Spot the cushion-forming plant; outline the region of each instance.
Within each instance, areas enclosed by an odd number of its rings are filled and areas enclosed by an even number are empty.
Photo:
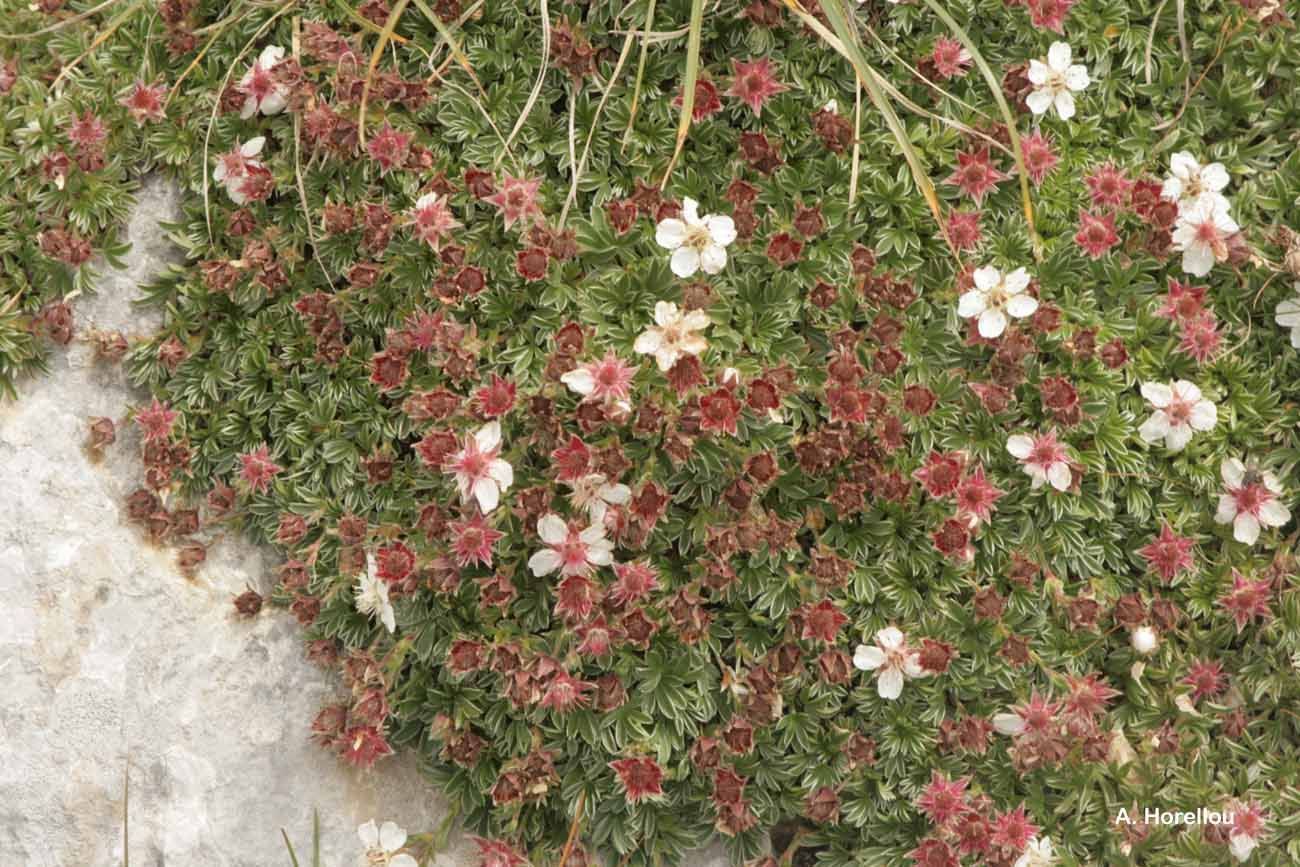
[[[90,340],[151,394],[130,413],[143,434],[144,483],[127,505],[147,535],[176,544],[182,569],[199,568],[214,535],[233,527],[284,551],[271,597],[303,623],[311,658],[339,669],[348,692],[303,725],[344,760],[369,768],[397,749],[415,750],[478,840],[485,864],[672,864],[717,831],[737,862],[765,857],[837,865],[1290,864],[1300,860],[1300,605],[1293,552],[1300,435],[1300,155],[1300,42],[1286,5],[1266,0],[988,0],[888,2],[403,0],[11,2],[0,47],[0,384],[12,395],[50,341]],[[124,250],[114,237],[144,173],[165,174],[184,189],[184,218],[169,229],[187,258],[144,292],[166,317],[158,335],[75,334],[69,307]],[[397,857],[407,838],[371,827],[371,859]],[[1224,813],[1168,825],[1146,810]],[[114,420],[91,419],[92,446],[112,444]],[[264,600],[251,590],[234,603],[253,616]]]

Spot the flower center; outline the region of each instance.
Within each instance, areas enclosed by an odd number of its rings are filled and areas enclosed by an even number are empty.
[[[712,238],[707,228],[702,225],[688,225],[684,245],[685,246],[701,252],[712,244]]]

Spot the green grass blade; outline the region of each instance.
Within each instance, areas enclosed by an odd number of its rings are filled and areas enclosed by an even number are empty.
[[[281,828],[281,834],[287,849],[290,859],[292,867],[300,867],[295,851],[289,839],[285,830]]]
[[[632,134],[638,110],[640,92],[642,87],[647,60],[649,43],[645,36],[651,28],[656,7],[656,0],[649,0],[645,21],[642,31],[642,39],[634,85],[631,97],[628,123],[622,141],[620,152],[625,150]]]
[[[931,180],[900,119],[882,89],[880,76],[867,61],[859,40],[842,5],[843,0],[829,0],[820,5],[835,32],[828,30],[822,23],[802,9],[795,0],[786,0],[788,6],[802,21],[829,45],[848,60],[873,104],[885,120],[886,125],[902,152],[917,187],[930,209],[937,226],[954,257],[959,258],[948,236],[941,206]]]
[[[312,840],[313,852],[313,867],[321,867],[320,846],[320,823],[318,810],[313,808],[313,836]]]
[[[1002,92],[1001,83],[965,29],[935,0],[922,0],[949,29],[968,51],[991,90],[1008,132],[1019,178],[1024,213],[1031,242],[1036,260],[1042,261],[1042,244],[1035,227],[1033,206],[1029,185],[1029,179],[1015,118]]]
[[[684,146],[693,118],[696,84],[699,73],[699,60],[702,38],[702,27],[704,0],[692,0],[691,14],[688,33],[687,52],[683,82],[682,105],[674,152],[661,180],[660,189],[665,188]]]

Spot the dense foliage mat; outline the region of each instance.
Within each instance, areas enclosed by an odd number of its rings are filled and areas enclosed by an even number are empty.
[[[188,259],[146,290],[167,317],[157,337],[85,334],[153,395],[136,410],[148,483],[130,498],[130,514],[194,570],[214,536],[233,527],[284,549],[272,602],[289,606],[306,629],[311,657],[340,668],[351,693],[311,723],[322,744],[366,768],[398,748],[417,750],[492,864],[672,864],[718,830],[737,861],[761,857],[779,824],[777,855],[828,864],[1294,864],[1300,857],[1300,603],[1294,558],[1300,383],[1300,154],[1300,41],[1284,4],[1266,1],[1048,0],[884,3],[650,0],[621,3],[424,0],[8,2],[0,51],[0,384],[12,392],[49,341],[77,340],[68,304],[122,253],[115,236],[144,172],[162,172],[184,187],[184,219],[170,229]],[[91,444],[111,444],[113,421],[96,419]],[[1165,820],[1146,810],[1229,813]],[[235,603],[251,616],[263,600],[251,590]]]

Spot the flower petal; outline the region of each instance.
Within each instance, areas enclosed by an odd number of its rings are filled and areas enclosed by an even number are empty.
[[[675,275],[681,278],[687,278],[694,275],[700,268],[700,252],[692,247],[683,246],[676,249],[673,253],[670,260],[670,268]]]
[[[528,561],[529,569],[536,578],[553,572],[560,568],[563,560],[555,550],[547,548],[534,553]]]
[[[1241,460],[1234,458],[1227,458],[1221,464],[1221,479],[1230,487],[1239,487],[1244,479],[1245,467]]]
[[[543,541],[549,545],[559,545],[567,539],[568,531],[566,523],[561,517],[553,513],[548,513],[540,518],[537,525],[538,534]]]
[[[714,243],[723,247],[728,246],[736,240],[738,234],[732,217],[725,215],[712,215],[705,218],[705,224]]]
[[[1166,384],[1154,382],[1142,383],[1140,390],[1143,397],[1154,406],[1162,409],[1168,407],[1173,398],[1172,389]]]
[[[1138,433],[1142,440],[1148,443],[1155,443],[1166,437],[1170,433],[1169,417],[1162,411],[1157,411],[1148,418],[1139,428]]]
[[[885,654],[878,648],[860,644],[856,649],[853,659],[854,666],[860,670],[874,670],[885,664]]]
[[[877,678],[877,690],[880,697],[889,700],[897,700],[901,694],[904,682],[904,675],[898,667],[889,667],[879,671]]]
[[[473,494],[482,512],[486,515],[495,509],[499,502],[500,490],[496,481],[488,476],[476,481],[473,486]]]
[[[674,250],[678,248],[684,243],[686,236],[686,225],[682,220],[675,218],[668,218],[659,222],[656,228],[655,240],[658,245],[667,249]]]
[[[1260,531],[1260,523],[1258,519],[1247,513],[1238,513],[1233,522],[1233,535],[1235,540],[1244,544],[1253,545],[1257,541]]]
[[[973,289],[963,294],[959,299],[958,315],[963,318],[969,318],[982,314],[987,307],[987,294],[979,289]]]
[[[1002,311],[994,309],[988,309],[979,315],[978,330],[980,335],[987,339],[994,339],[1002,335],[1008,323],[1007,317]]]
[[[711,244],[704,249],[700,255],[700,264],[703,271],[707,274],[713,275],[722,271],[727,263],[727,255],[725,250],[721,245]]]
[[[380,828],[380,847],[387,853],[395,852],[404,846],[407,838],[406,831],[391,821],[386,821]]]
[[[1029,457],[1033,449],[1033,439],[1027,435],[1017,434],[1008,438],[1007,443],[1007,448],[1008,452],[1018,459],[1023,460]]]
[[[1050,47],[1047,56],[1048,64],[1052,69],[1061,72],[1065,72],[1070,67],[1072,58],[1072,51],[1069,44],[1063,41],[1054,42]]]
[[[579,368],[563,374],[560,378],[562,383],[574,392],[584,396],[589,395],[595,390],[595,379],[591,372],[584,368]]]

